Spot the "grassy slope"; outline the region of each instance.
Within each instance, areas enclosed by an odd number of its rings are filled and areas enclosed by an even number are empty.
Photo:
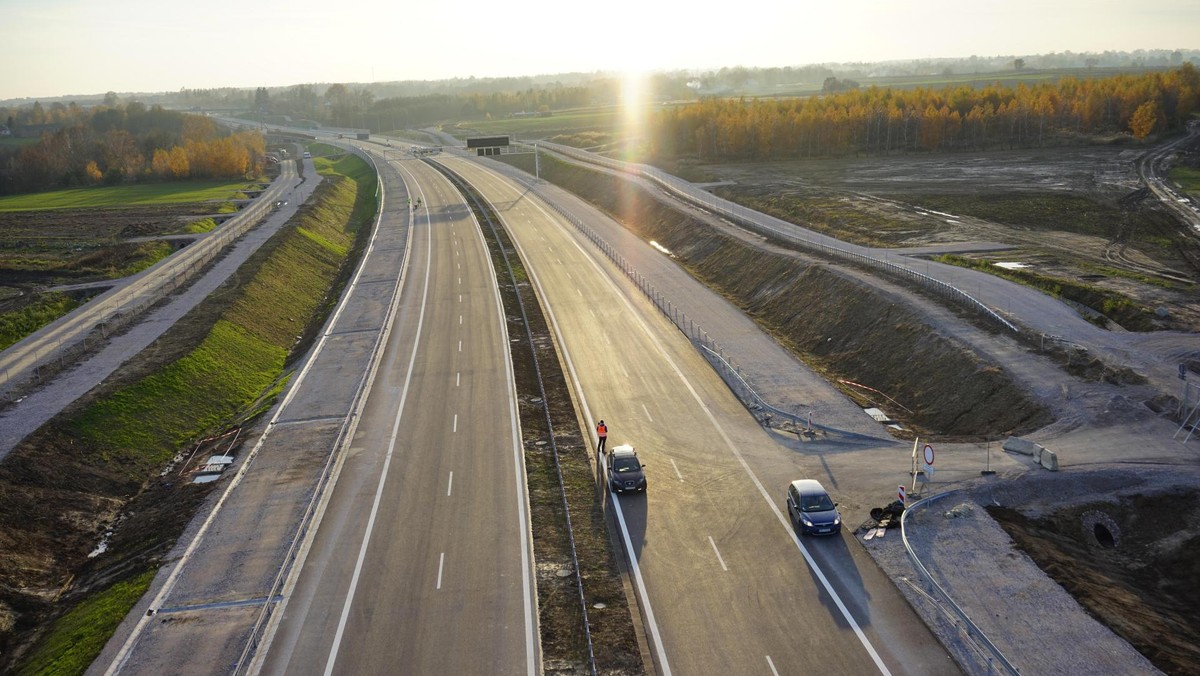
[[[5,349],[42,327],[78,307],[80,302],[64,294],[54,293],[44,295],[34,303],[14,312],[0,314],[0,350]]]
[[[0,212],[74,208],[95,208],[180,203],[230,199],[251,185],[245,181],[230,182],[222,181],[185,181],[66,189],[56,191],[0,197]]]
[[[336,162],[325,161],[319,165],[331,174],[293,228],[283,230],[269,245],[275,248],[195,350],[165,368],[91,405],[62,426],[74,440],[80,461],[117,470],[130,482],[144,482],[180,449],[194,439],[233,424],[252,407],[261,410],[261,395],[278,393],[285,360],[295,345],[298,328],[323,321],[328,298],[358,231],[369,222],[375,210],[374,175],[363,161],[350,155]],[[82,673],[141,593],[131,589],[93,597],[58,619],[24,663],[27,673]],[[113,491],[122,493],[129,484],[123,483]],[[79,622],[80,613],[86,613],[87,621]],[[153,571],[133,572],[151,577]]]
[[[22,667],[18,673],[22,675],[77,673],[79,664],[89,664],[127,613],[150,585],[157,570],[148,570],[131,579],[119,582],[77,606],[62,617],[45,639],[46,648]]]

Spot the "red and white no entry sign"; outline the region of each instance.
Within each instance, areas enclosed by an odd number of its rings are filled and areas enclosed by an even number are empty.
[[[898,485],[898,498],[901,504],[905,504],[906,500],[906,491],[904,485]]]
[[[932,446],[927,443],[923,448],[923,458],[925,464],[931,466],[934,464],[935,456],[934,450]]]

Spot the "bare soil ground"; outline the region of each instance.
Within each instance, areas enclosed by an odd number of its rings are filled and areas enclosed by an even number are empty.
[[[1001,250],[981,250],[968,256],[992,262],[1019,263],[1040,274],[1087,283],[1124,294],[1150,309],[1165,308],[1169,313],[1161,328],[1200,331],[1200,312],[1195,285],[1200,278],[1200,240],[1182,234],[1182,226],[1151,197],[1138,199],[1133,194],[1140,186],[1134,162],[1144,150],[1110,146],[1089,146],[1031,150],[703,166],[712,179],[733,181],[735,185],[714,190],[730,198],[833,235],[867,245],[904,249],[969,244],[1002,244]]]
[[[1117,291],[1149,307],[1166,307],[1170,317],[1161,327],[1200,332],[1200,247],[1179,233],[1183,226],[1150,199],[1121,203],[1139,187],[1134,163],[1142,149],[1091,146],[1048,150],[693,167],[708,180],[734,180],[737,185],[713,190],[812,228],[867,245],[907,249],[953,245],[987,260],[1023,262],[1045,275],[1085,281]],[[996,366],[970,358],[970,350],[938,342],[938,332],[890,296],[839,275],[834,264],[787,263],[769,253],[769,242],[742,248],[720,239],[722,229],[630,197],[607,178],[584,177],[574,168],[555,178],[558,168],[542,163],[542,175],[612,212],[630,228],[667,246],[689,270],[745,309],[769,331],[830,379],[856,373],[910,405],[917,427],[952,437],[959,429],[995,434],[1006,426],[1029,433],[1050,421],[1041,406],[1057,412],[1060,393],[1021,392]],[[1195,590],[1198,531],[1190,524],[1200,506],[1194,487],[1180,487],[1176,473],[1116,469],[1109,481],[1085,482],[1069,491],[1074,475],[1045,473],[1058,487],[1031,483],[1026,496],[992,512],[1022,548],[1089,611],[1169,673],[1193,673],[1197,662]],[[1099,380],[1097,392],[1126,391],[1136,415],[1149,416],[1134,382],[1076,365],[1063,369],[1080,379],[1076,394]],[[1077,411],[1052,426],[1072,428],[1105,420],[1106,410]],[[1084,656],[1083,672],[1098,669],[1095,656]],[[1101,521],[1113,536],[1113,546],[1095,526]],[[1058,611],[1034,608],[1053,622]],[[920,391],[904,387],[913,380],[926,384]],[[1009,612],[998,596],[996,612]]]
[[[1158,470],[1141,472],[1135,480],[1110,472],[1070,477],[1040,476],[1042,495],[1030,495],[1017,506],[989,506],[987,511],[1040,568],[1069,592],[1089,612],[1144,654],[1155,666],[1170,674],[1190,674],[1200,662],[1200,588],[1195,583],[1200,576],[1200,530],[1195,525],[1200,514],[1200,494],[1193,483],[1194,477]],[[1093,485],[1095,490],[1068,498],[1052,484],[1066,481]]]
[[[59,284],[77,283],[110,279],[146,255],[150,249],[145,242],[128,242],[132,238],[179,233],[187,224],[215,211],[218,205],[201,203],[106,209],[74,209],[0,213],[0,298],[26,296],[28,291]],[[0,313],[17,308],[0,305]]]
[[[1195,238],[1180,234],[1186,228],[1153,199],[1124,199],[1140,187],[1134,163],[1143,149],[1087,147],[1049,150],[703,167],[714,179],[738,182],[726,194],[834,235],[875,246],[913,248],[958,243],[999,243],[1009,248],[970,254],[982,260],[1022,263],[1042,275],[1085,282],[1126,295],[1144,307],[1169,311],[1163,328],[1200,332],[1200,251]],[[1168,674],[1193,673],[1200,660],[1200,599],[1195,582],[1200,574],[1200,532],[1193,525],[1200,510],[1200,494],[1172,472],[1115,471],[1104,481],[1053,475],[1039,478],[1040,489],[1025,490],[1024,499],[987,509],[1024,552],[1092,614]],[[1047,486],[1055,481],[1080,484],[1069,491]],[[1182,162],[1195,162],[1195,152],[1184,154]]]

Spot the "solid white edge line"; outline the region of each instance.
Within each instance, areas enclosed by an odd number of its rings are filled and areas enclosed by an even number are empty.
[[[526,643],[526,665],[528,676],[537,676],[541,671],[539,665],[540,631],[537,627],[536,588],[533,579],[532,550],[533,546],[532,525],[528,513],[527,481],[519,416],[517,405],[518,398],[511,356],[508,324],[498,283],[490,285],[495,301],[498,323],[503,341],[501,350],[505,367],[506,381],[509,385],[510,443],[514,460],[514,484],[516,489],[519,520],[519,525],[524,538],[521,549],[522,583],[525,619]],[[475,224],[474,231],[484,251],[488,251],[487,243],[475,212],[470,210],[471,218]],[[496,279],[496,271],[491,255],[484,255],[492,279]]]
[[[345,449],[352,443],[385,353],[387,342],[392,332],[394,319],[398,310],[402,291],[406,285],[415,223],[410,221],[406,234],[405,250],[401,264],[398,282],[385,318],[385,324],[376,347],[377,352],[368,371],[357,406],[352,413],[353,420],[345,435],[332,472],[310,523],[309,528],[281,593],[282,598],[272,615],[249,667],[249,674],[259,674],[270,650],[276,633],[285,616],[291,597],[306,563],[308,554],[312,546],[346,459]],[[356,285],[365,267],[366,256],[355,275],[353,285]],[[379,186],[381,205],[386,198],[385,186],[381,180]],[[382,214],[382,209],[376,223],[376,238]],[[367,252],[374,250],[375,242],[374,236]],[[407,189],[403,176],[398,176]]]
[[[723,570],[727,572],[728,568],[722,557],[716,544],[712,536],[708,536],[708,539],[717,558]]]
[[[167,596],[173,589],[183,568],[190,560],[228,498],[241,482],[270,433],[274,425],[295,395],[327,341],[329,327],[333,326],[344,308],[345,302],[340,302],[333,315],[326,323],[322,335],[293,383],[276,409],[268,425],[252,449],[243,460],[234,476],[179,559],[149,606],[153,610],[161,607]],[[130,656],[151,616],[147,614],[140,617],[130,634],[104,673],[107,676],[119,673]],[[364,254],[364,260],[374,248],[378,227]],[[348,289],[356,285],[363,269],[360,265]],[[380,181],[381,194],[384,187]]]
[[[649,340],[655,345],[705,414],[759,491],[761,495],[800,551],[805,560],[858,638],[882,674],[890,676],[890,671],[817,563],[800,540],[788,520],[783,515],[743,456],[709,408],[675,362],[628,297],[620,289],[598,261],[588,253],[596,249],[585,249],[573,236],[569,239],[585,258],[609,285],[614,288],[633,318],[641,325]],[[554,222],[562,224],[541,206],[535,198],[528,202]],[[563,229],[568,233],[573,233],[575,227],[568,224]],[[529,269],[530,278],[536,280],[533,270]],[[648,598],[643,601],[649,606]],[[500,185],[509,185],[501,181]],[[484,166],[485,171],[492,171]],[[576,375],[572,369],[572,377]]]
[[[660,666],[660,676],[671,676],[671,671],[662,641],[660,632],[654,618],[653,612],[632,544],[628,529],[618,499],[614,496],[612,500],[630,565],[642,604],[643,615],[659,658]],[[555,334],[574,387],[590,429],[594,427],[595,421],[588,405],[569,351],[564,340],[552,308],[547,303],[544,307]],[[530,267],[525,270],[543,299],[547,297],[538,276]],[[519,242],[513,237],[512,242],[519,255],[527,259]],[[500,216],[503,223],[504,217]]]
[[[383,466],[378,483],[376,493],[360,549],[333,642],[330,649],[324,672],[326,676],[332,673],[340,645],[346,626],[380,504],[394,450],[400,422],[411,383],[415,361],[421,340],[421,334],[428,298],[430,274],[432,266],[431,261],[426,267],[420,308],[412,349],[399,405],[397,409]],[[430,223],[428,207],[424,199],[424,192],[418,185],[418,190],[425,205],[426,225]],[[432,236],[427,241],[427,260],[432,261]]]

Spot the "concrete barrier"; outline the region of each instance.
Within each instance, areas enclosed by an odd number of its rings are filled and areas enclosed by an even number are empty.
[[[1025,455],[1033,455],[1038,446],[1032,442],[1016,437],[1010,437],[1001,447],[1006,451],[1018,453]]]
[[[1050,471],[1058,471],[1059,465],[1056,453],[1047,449],[1043,448],[1039,458],[1039,464],[1044,468]]]

